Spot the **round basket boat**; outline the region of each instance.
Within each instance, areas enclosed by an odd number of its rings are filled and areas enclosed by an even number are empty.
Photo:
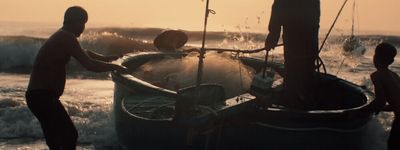
[[[248,93],[239,93],[231,98],[221,98],[218,93],[224,93],[216,85],[201,85],[206,89],[216,89],[206,91],[200,99],[209,99],[215,103],[197,108],[197,114],[176,119],[175,102],[182,98],[183,91],[193,91],[193,87],[178,91],[169,90],[152,84],[133,75],[112,73],[112,78],[115,83],[114,100],[114,109],[116,132],[121,145],[125,149],[183,149],[187,148],[196,149],[247,149],[252,147],[266,149],[274,147],[280,149],[290,149],[302,147],[309,149],[360,149],[355,142],[363,142],[358,140],[363,134],[363,128],[371,118],[371,114],[360,113],[364,107],[368,106],[373,98],[372,94],[364,89],[352,83],[331,75],[321,74],[320,99],[330,104],[333,102],[335,105],[327,105],[315,110],[297,110],[278,105],[272,105],[268,107],[259,107],[256,103],[256,96]],[[131,55],[123,59],[122,64],[130,69],[135,70],[149,61],[160,60],[167,58],[174,59],[180,59],[186,57],[187,53],[173,52],[169,53],[161,52],[144,52]],[[256,73],[261,72],[265,65],[275,71],[277,75],[282,75],[283,65],[278,63],[265,64],[263,60],[252,58],[244,57],[239,60],[245,65],[254,69]],[[262,93],[268,96],[279,90],[273,90],[269,93]],[[276,97],[271,95],[271,100],[275,101]]]

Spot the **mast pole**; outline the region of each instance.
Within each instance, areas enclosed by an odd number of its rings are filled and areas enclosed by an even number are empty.
[[[202,46],[200,50],[199,59],[198,70],[197,74],[196,87],[199,87],[201,83],[202,79],[203,69],[204,63],[203,61],[205,53],[205,47],[206,33],[208,18],[210,10],[209,9],[209,0],[206,0],[205,18],[204,23],[203,35],[202,42]]]
[[[353,3],[353,8],[352,12],[353,10],[352,15],[352,28],[351,35],[353,38],[354,34],[354,30],[355,16],[355,12],[356,0],[354,0]]]
[[[342,5],[335,19],[334,20],[334,21],[331,26],[322,43],[319,49],[319,51],[320,53],[323,48],[327,40],[327,39],[329,36],[339,17],[341,13],[343,10],[343,9],[348,1],[349,0],[345,0]]]
[[[324,46],[330,34],[338,19],[340,15],[343,10],[343,9],[348,1],[349,0],[344,0],[344,1],[336,17],[324,39],[318,51],[318,55],[320,53]],[[324,63],[323,63],[321,58],[319,56],[316,63],[317,65],[317,69],[319,73],[319,68],[322,66],[324,70],[325,74],[326,73],[326,69]]]

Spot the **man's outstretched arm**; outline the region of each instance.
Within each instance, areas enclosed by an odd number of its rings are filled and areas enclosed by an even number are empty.
[[[116,71],[122,73],[129,73],[129,72],[126,67],[119,65],[107,62],[97,60],[92,58],[88,56],[88,54],[84,52],[84,50],[80,49],[82,50],[75,49],[72,55],[72,56],[77,59],[80,63],[81,64],[87,69],[94,72],[99,72]]]
[[[265,41],[265,48],[267,48],[267,50],[274,49],[276,46],[279,40],[281,31],[282,21],[281,7],[282,7],[279,0],[275,0],[273,5],[272,7],[271,16],[268,28],[269,32]]]
[[[94,59],[91,58],[88,53],[83,50],[76,39],[72,37],[70,38],[67,37],[65,40],[68,46],[68,53],[73,57],[79,61],[81,65],[82,65],[87,69],[94,72],[99,72],[116,71],[122,73],[129,73],[128,69],[126,67],[119,65],[107,62]]]
[[[118,59],[119,58],[123,56],[124,55],[117,55],[105,56],[103,55],[90,50],[85,50],[85,51],[88,55],[89,56],[93,59],[106,62],[110,62]]]

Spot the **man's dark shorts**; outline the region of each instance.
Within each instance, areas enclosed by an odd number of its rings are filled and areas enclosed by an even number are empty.
[[[26,92],[26,98],[27,104],[29,108],[39,121],[41,125],[47,144],[51,150],[63,149],[70,150],[74,150],[76,146],[76,143],[78,135],[77,131],[73,123],[60,101],[58,96],[54,92],[47,90],[31,90]]]

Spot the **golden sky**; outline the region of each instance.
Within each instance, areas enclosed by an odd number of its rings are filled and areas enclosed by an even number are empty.
[[[42,22],[61,24],[64,11],[70,6],[75,5],[79,5],[85,8],[89,14],[89,18],[88,27],[101,25],[112,26],[139,27],[155,27],[194,30],[202,30],[205,4],[205,2],[198,0],[78,0],[0,0],[0,21]],[[211,15],[209,21],[209,26],[210,30],[239,30],[237,29],[262,32],[266,32],[268,21],[273,0],[210,0],[210,8],[216,11],[217,15]],[[385,31],[400,31],[400,0],[357,0],[358,14],[356,26],[360,30]],[[328,29],[344,0],[321,0],[321,29]],[[347,30],[351,29],[351,2],[354,0],[350,0],[337,24],[336,28]]]

